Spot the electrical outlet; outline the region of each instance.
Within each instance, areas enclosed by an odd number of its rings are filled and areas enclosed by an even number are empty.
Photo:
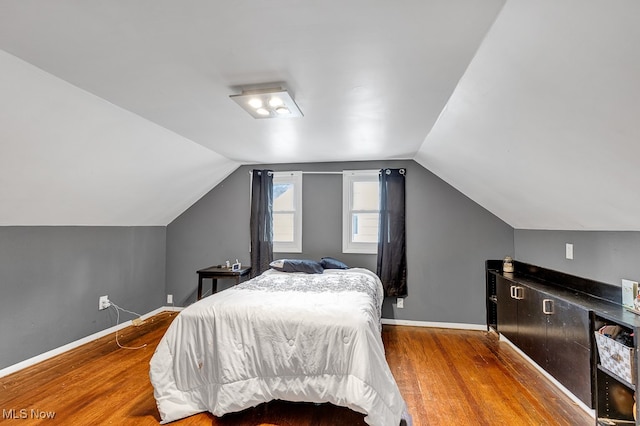
[[[167,294],[167,304],[173,304],[173,295],[171,294]]]
[[[404,308],[404,299],[402,298],[397,298],[397,307],[400,309]]]
[[[111,304],[109,300],[107,295],[103,295],[105,296],[100,296],[99,301],[99,310],[103,310],[108,308]]]

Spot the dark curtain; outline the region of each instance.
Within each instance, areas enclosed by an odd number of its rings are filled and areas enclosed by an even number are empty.
[[[269,269],[269,264],[273,259],[273,172],[270,170],[252,170],[252,177],[251,202],[251,217],[250,222],[251,244],[251,276],[254,277]]]
[[[382,281],[386,296],[407,296],[407,272],[405,218],[405,169],[381,169],[380,174],[380,204],[379,237],[377,259],[377,274]]]

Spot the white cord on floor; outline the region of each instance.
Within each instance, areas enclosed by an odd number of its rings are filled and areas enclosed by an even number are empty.
[[[108,306],[112,306],[116,311],[117,317],[117,322],[116,326],[119,325],[120,313],[120,311],[126,312],[138,316],[136,317],[141,317],[141,315],[135,312],[131,311],[125,309],[120,307],[114,303],[110,301],[109,300],[110,305]],[[118,339],[118,331],[116,331],[116,342],[119,347],[123,349],[127,349],[134,350],[140,349],[146,347],[147,345],[146,343],[140,346],[134,347],[129,347],[121,345]]]

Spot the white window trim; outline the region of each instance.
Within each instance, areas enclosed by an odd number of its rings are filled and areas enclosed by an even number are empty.
[[[293,211],[294,215],[294,241],[290,243],[278,242],[273,241],[273,252],[282,253],[302,253],[302,171],[288,171],[286,172],[273,172],[273,183],[293,183],[294,187],[294,205],[295,211]]]
[[[379,181],[379,170],[345,170],[343,173],[343,227],[342,231],[343,237],[343,253],[377,254],[378,243],[364,243],[351,241],[353,220],[351,220],[352,208],[352,183],[358,181]]]

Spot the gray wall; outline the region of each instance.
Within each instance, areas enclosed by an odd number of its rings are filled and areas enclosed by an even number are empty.
[[[514,252],[512,228],[413,161],[372,162],[266,165],[241,167],[179,217],[167,227],[167,292],[173,294],[178,305],[187,305],[195,300],[198,269],[238,258],[244,263],[249,262],[249,170],[253,168],[270,168],[277,171],[293,170],[312,171],[340,171],[350,169],[375,169],[385,167],[407,167],[407,211],[408,295],[404,309],[398,309],[387,300],[383,309],[383,317],[421,321],[485,324],[484,260],[491,258],[501,258]],[[318,259],[323,256],[334,256],[352,266],[366,267],[375,271],[376,255],[345,254],[341,253],[342,201],[342,179],[340,175],[308,175],[303,176],[303,254],[279,254],[275,257],[300,257]],[[230,283],[221,283],[220,288],[228,287]]]
[[[558,231],[536,230],[516,230],[514,234],[515,258],[520,261],[619,286],[623,278],[635,280],[640,280],[640,232],[602,231]],[[573,243],[574,259],[569,261],[565,256],[565,243]]]
[[[0,227],[0,359],[1,369],[115,325],[116,317],[112,309],[101,311],[97,310],[98,297],[106,294],[121,307],[144,314],[164,305],[166,293],[172,293],[177,306],[194,302],[197,283],[197,269],[237,258],[247,264],[249,260],[249,165],[240,168],[167,227]],[[514,252],[513,229],[413,161],[377,162],[258,166],[276,170],[335,171],[389,167],[407,167],[407,210],[409,294],[401,311],[386,300],[383,312],[384,317],[422,321],[484,324],[484,259],[499,258]],[[341,254],[342,184],[341,175],[305,175],[303,179],[303,254],[277,254],[277,256],[317,258],[333,255],[351,265],[375,270],[376,255]],[[230,283],[222,283],[221,288],[229,287]],[[132,317],[124,315],[122,321]]]
[[[121,307],[143,314],[162,306],[165,299],[165,261],[166,227],[0,227],[0,341],[0,368],[6,367],[115,325],[116,317],[112,308],[102,311],[98,310],[98,296],[106,295]],[[133,319],[125,314],[121,320]]]

